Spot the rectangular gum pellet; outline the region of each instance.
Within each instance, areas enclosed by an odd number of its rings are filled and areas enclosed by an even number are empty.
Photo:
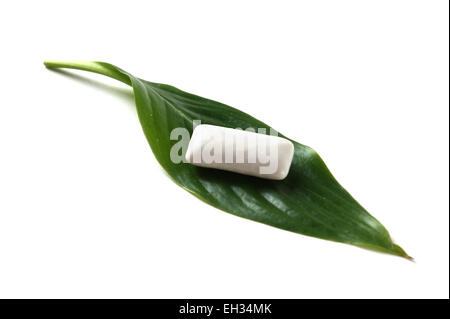
[[[262,134],[254,132],[211,125],[203,124],[195,127],[185,155],[186,161],[191,164],[196,166],[223,170],[266,179],[279,180],[283,180],[288,175],[294,152],[294,147],[293,143],[286,139],[278,136]]]

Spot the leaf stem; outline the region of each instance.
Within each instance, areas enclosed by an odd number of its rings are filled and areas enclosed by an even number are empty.
[[[102,62],[78,61],[56,61],[48,60],[43,62],[48,69],[68,68],[86,71],[104,75],[117,80],[131,86],[131,82],[128,74],[124,71],[110,64]]]

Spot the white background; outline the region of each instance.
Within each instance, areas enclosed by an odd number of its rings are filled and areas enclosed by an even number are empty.
[[[346,298],[449,297],[449,208],[448,1],[377,1],[161,1],[123,2],[101,1],[17,1],[0,3],[1,60],[0,137],[0,297],[207,298]],[[159,167],[140,128],[129,87],[103,77],[77,71],[64,74],[47,70],[42,63],[46,59],[107,61],[147,80],[164,83],[235,106],[268,123],[286,135],[316,149],[345,188],[389,229],[393,237],[417,262],[299,235],[226,214],[207,205],[176,186]]]

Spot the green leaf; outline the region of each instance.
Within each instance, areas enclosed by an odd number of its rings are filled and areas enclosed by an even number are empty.
[[[170,158],[170,149],[176,141],[171,141],[169,137],[173,128],[184,127],[192,134],[193,120],[201,120],[202,124],[209,124],[234,128],[270,128],[269,126],[245,113],[224,104],[188,93],[168,85],[149,82],[138,78],[110,64],[101,62],[68,62],[48,61],[44,64],[49,68],[69,68],[83,70],[102,74],[132,86],[139,119],[146,137],[157,160],[176,183],[205,202],[213,206],[229,213],[300,234],[354,245],[403,257],[410,258],[400,246],[394,244],[384,226],[367,212],[334,178],[318,154],[311,148],[294,141],[295,151],[289,175],[282,181],[266,180],[218,170],[197,167],[186,163],[174,164]]]

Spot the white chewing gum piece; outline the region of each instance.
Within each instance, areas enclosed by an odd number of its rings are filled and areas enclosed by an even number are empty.
[[[266,179],[279,180],[283,180],[288,174],[294,153],[294,147],[293,143],[286,139],[277,136],[261,134],[253,132],[211,125],[202,124],[195,127],[185,155],[186,161],[196,166],[218,169]]]

